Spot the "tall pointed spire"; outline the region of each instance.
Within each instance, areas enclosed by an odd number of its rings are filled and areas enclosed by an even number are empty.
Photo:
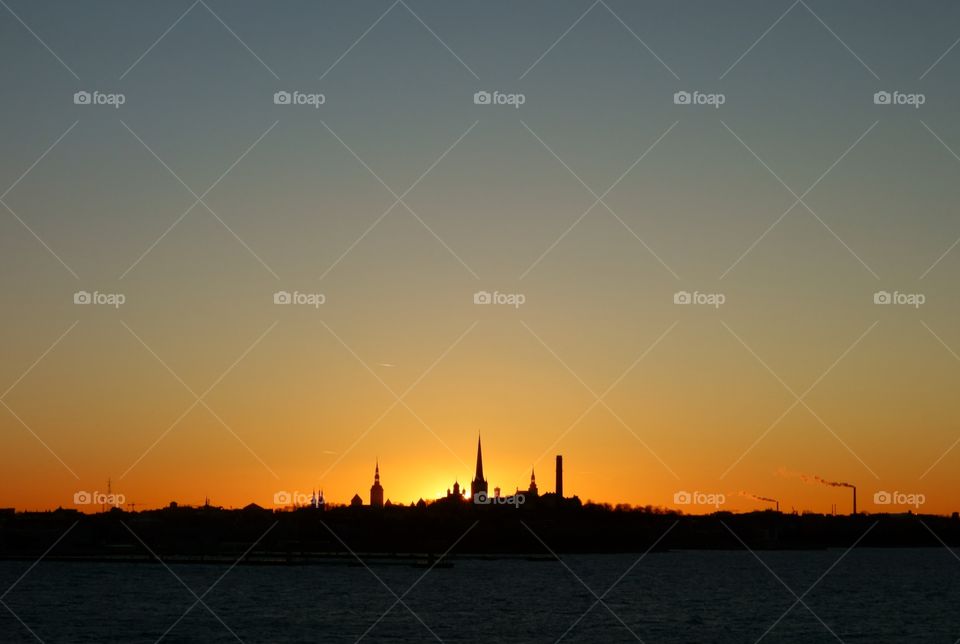
[[[481,439],[478,431],[478,440],[477,455],[476,468],[475,479],[482,480],[483,476],[482,458]]]
[[[477,494],[482,492],[485,497],[488,491],[488,486],[483,474],[481,441],[480,436],[478,431],[477,459],[475,476],[471,484],[471,496],[476,498]]]

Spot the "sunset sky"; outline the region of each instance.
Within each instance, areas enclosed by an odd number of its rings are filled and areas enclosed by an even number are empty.
[[[73,507],[74,492],[112,489],[140,508],[185,504],[272,505],[275,492],[323,489],[328,500],[344,504],[358,491],[366,502],[378,458],[386,497],[395,503],[429,499],[471,479],[479,431],[490,488],[525,489],[534,466],[541,491],[553,491],[554,455],[565,456],[565,493],[600,502],[673,507],[698,514],[714,507],[674,505],[677,491],[722,493],[734,512],[768,507],[738,492],[779,499],[784,511],[849,512],[849,490],[804,482],[803,474],[856,484],[863,511],[905,511],[907,507],[873,505],[876,491],[924,494],[923,512],[960,511],[960,302],[959,123],[960,7],[954,3],[830,2],[481,2],[252,3],[247,1],[70,3],[9,0],[0,10],[0,298],[0,506],[27,509]],[[277,90],[325,95],[320,107],[274,104]],[[123,94],[123,106],[74,104],[77,91]],[[722,106],[674,104],[677,91],[723,94]],[[522,106],[474,104],[478,90],[525,96]],[[924,105],[876,105],[877,91],[924,95]],[[73,303],[77,291],[124,295],[122,306]],[[274,304],[276,291],[325,296],[320,306]],[[521,306],[473,303],[478,290],[524,296]],[[874,304],[877,291],[923,295],[922,305]],[[724,295],[721,306],[673,303],[677,292]]]

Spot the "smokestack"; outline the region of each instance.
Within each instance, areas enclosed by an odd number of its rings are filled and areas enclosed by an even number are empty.
[[[562,455],[556,455],[556,493],[558,497],[563,498],[563,476]]]
[[[857,515],[857,491],[855,486],[852,486],[853,490],[853,515]]]

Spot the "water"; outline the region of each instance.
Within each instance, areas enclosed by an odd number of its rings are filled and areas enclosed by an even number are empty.
[[[173,574],[161,565],[41,562],[2,599],[26,625],[0,606],[0,642],[154,642],[163,635],[168,642],[232,642],[262,642],[352,642],[363,636],[367,642],[520,642],[631,642],[635,635],[646,642],[754,642],[766,632],[763,642],[955,642],[960,636],[960,563],[946,548],[890,550],[860,549],[851,552],[803,597],[805,601],[787,612],[796,599],[784,584],[801,596],[844,554],[842,550],[759,553],[783,583],[749,552],[675,552],[650,554],[633,568],[637,555],[586,555],[563,557],[570,570],[555,561],[458,559],[453,568],[431,570],[397,565],[347,566],[240,566],[174,565]],[[5,589],[29,568],[30,562],[4,562],[0,564],[0,583]],[[199,604],[183,616],[195,600],[185,585],[203,597],[210,610]],[[604,598],[609,610],[596,602],[585,585]],[[384,616],[396,599],[387,587],[405,598]],[[786,613],[771,631],[766,630]]]

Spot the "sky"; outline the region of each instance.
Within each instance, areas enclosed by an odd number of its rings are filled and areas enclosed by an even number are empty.
[[[813,476],[857,485],[861,511],[960,511],[958,269],[959,104],[960,8],[953,3],[844,2],[438,2],[32,2],[8,0],[0,10],[0,267],[0,506],[33,509],[76,507],[76,493],[112,490],[140,509],[169,503],[272,506],[276,493],[322,490],[332,503],[368,495],[377,459],[387,499],[403,503],[435,497],[472,478],[478,432],[491,488],[524,489],[534,468],[541,491],[553,491],[553,457],[564,454],[566,493],[588,500],[711,512],[717,504],[681,502],[709,497],[734,512],[768,507],[748,495],[779,499],[782,510],[849,512],[849,491],[817,483]],[[275,103],[277,91],[302,104]]]

